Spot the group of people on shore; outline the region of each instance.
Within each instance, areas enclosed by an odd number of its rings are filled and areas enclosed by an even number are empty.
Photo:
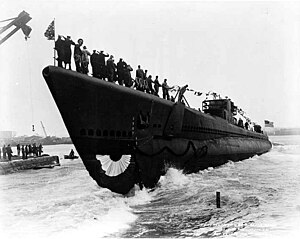
[[[6,145],[3,145],[2,150],[3,155],[3,159],[6,159],[8,156],[8,160],[11,160],[12,154],[13,152],[9,143],[6,147]],[[1,146],[0,148],[0,160],[1,158]]]
[[[30,156],[37,156],[35,157],[41,156],[43,151],[42,152],[43,147],[40,143],[37,147],[36,143],[24,145],[17,144],[16,148],[17,150],[17,156],[21,156],[19,155],[22,154],[22,159],[27,159],[29,155]],[[10,144],[6,145],[8,146],[4,145],[1,149],[0,147],[0,159],[2,158],[1,154],[3,154],[3,159],[4,159],[8,158],[9,162],[11,160],[13,152],[11,148]],[[2,152],[1,151],[2,148]]]
[[[58,66],[66,68],[68,64],[71,71],[71,46],[74,45],[74,60],[76,67],[76,71],[80,73],[87,74],[89,73],[89,64],[91,63],[93,77],[94,77],[114,83],[118,82],[119,85],[129,87],[144,92],[155,95],[159,97],[159,88],[162,87],[162,95],[164,99],[171,100],[175,99],[169,96],[169,91],[175,87],[170,87],[167,83],[167,79],[164,79],[162,85],[159,81],[157,76],[153,80],[152,75],[148,75],[147,69],[144,71],[139,64],[136,73],[135,80],[131,76],[132,67],[121,58],[119,60],[115,65],[114,56],[100,51],[93,50],[92,55],[88,50],[86,46],[83,46],[83,39],[78,39],[77,43],[73,42],[70,36],[66,37],[59,35],[55,43],[55,50],[57,51],[57,55]],[[108,60],[104,59],[108,57]]]

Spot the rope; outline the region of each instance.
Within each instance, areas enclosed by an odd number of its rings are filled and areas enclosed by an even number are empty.
[[[28,42],[26,41],[27,57],[28,66],[29,78],[29,87],[30,103],[31,117],[32,127],[32,131],[35,131],[34,126],[34,115],[32,95],[32,88],[31,75],[32,77],[31,70],[31,66],[29,56],[29,49]]]

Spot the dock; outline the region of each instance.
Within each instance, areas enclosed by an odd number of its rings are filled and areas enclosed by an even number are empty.
[[[51,168],[55,167],[56,166],[60,166],[59,157],[57,156],[42,156],[40,157],[34,157],[26,159],[14,159],[10,161],[0,161],[0,175],[3,175],[12,173],[24,170],[32,169]]]

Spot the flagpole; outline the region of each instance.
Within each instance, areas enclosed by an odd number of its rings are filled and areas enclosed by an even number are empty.
[[[55,43],[55,17],[54,19],[54,40],[53,38],[54,44],[54,49],[53,47],[54,51],[54,66],[56,66],[56,56]]]

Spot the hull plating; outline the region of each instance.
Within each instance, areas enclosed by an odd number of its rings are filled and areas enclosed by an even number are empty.
[[[107,187],[116,192],[126,194],[135,183],[142,184],[147,187],[153,187],[169,165],[182,169],[186,172],[194,172],[212,166],[217,166],[225,163],[230,160],[235,161],[245,159],[257,154],[265,153],[271,149],[271,144],[266,136],[237,127],[220,118],[209,115],[187,107],[180,103],[175,103],[141,92],[71,71],[49,66],[42,71],[51,92],[74,144],[91,176],[97,181],[100,186]],[[101,164],[94,155],[121,155],[128,154],[132,155],[131,163],[124,173],[116,177],[108,177],[102,169]]]

